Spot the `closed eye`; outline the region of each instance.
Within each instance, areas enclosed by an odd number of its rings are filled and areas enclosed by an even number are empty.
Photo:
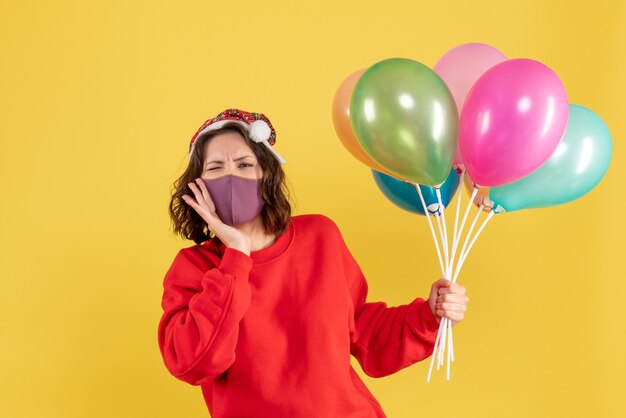
[[[244,168],[253,167],[253,164],[247,163],[241,163],[239,166],[239,168]],[[207,171],[208,171],[217,170],[215,169],[220,169],[223,167],[219,166],[214,166],[216,167],[208,168]]]

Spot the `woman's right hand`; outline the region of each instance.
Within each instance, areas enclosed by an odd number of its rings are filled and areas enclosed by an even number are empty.
[[[229,225],[223,223],[216,213],[215,205],[212,201],[204,183],[201,178],[194,179],[197,184],[192,183],[188,183],[189,188],[192,190],[195,196],[195,200],[186,194],[182,196],[183,200],[193,208],[206,222],[210,231],[211,231],[228,247],[234,248],[248,255],[250,254],[251,243],[248,235]]]

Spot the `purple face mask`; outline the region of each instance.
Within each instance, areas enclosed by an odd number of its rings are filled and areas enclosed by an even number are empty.
[[[249,179],[233,175],[226,175],[215,179],[203,179],[212,200],[215,206],[218,217],[226,224],[231,226],[235,226],[246,223],[254,219],[261,211],[264,205],[260,192],[260,187],[261,179]]]

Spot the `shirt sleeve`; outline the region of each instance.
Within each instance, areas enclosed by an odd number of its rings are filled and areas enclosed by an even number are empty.
[[[396,372],[426,358],[432,354],[439,325],[426,300],[418,297],[408,304],[388,307],[384,301],[367,301],[368,285],[361,269],[341,237],[340,242],[343,268],[353,306],[353,317],[350,322],[350,352],[357,360],[366,374],[372,377],[382,377]]]
[[[166,274],[163,282],[164,290],[162,300],[163,314],[158,326],[158,341],[163,360],[170,373],[177,378],[193,385],[200,385],[218,376],[229,368],[235,360],[235,349],[238,337],[239,324],[250,304],[251,294],[248,278],[252,265],[252,259],[246,254],[238,250],[227,247],[218,266],[204,271],[190,259],[190,255],[183,250],[178,253]]]

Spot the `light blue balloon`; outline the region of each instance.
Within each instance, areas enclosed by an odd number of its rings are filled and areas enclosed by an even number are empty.
[[[372,169],[372,174],[378,187],[385,196],[393,203],[397,206],[412,213],[423,215],[425,214],[418,192],[413,184],[400,180],[376,170]],[[459,175],[454,167],[440,189],[442,204],[446,207],[452,199],[459,185]],[[441,209],[438,203],[438,199],[434,188],[430,186],[419,185],[421,191],[428,210],[432,214],[440,214]]]
[[[488,196],[495,203],[494,208],[500,207],[505,211],[513,211],[522,209],[548,207],[563,204],[579,198],[586,194],[598,184],[608,169],[612,152],[612,142],[608,128],[601,118],[592,111],[582,106],[570,104],[568,122],[564,136],[552,155],[544,164],[527,176],[511,183],[491,188]]]

